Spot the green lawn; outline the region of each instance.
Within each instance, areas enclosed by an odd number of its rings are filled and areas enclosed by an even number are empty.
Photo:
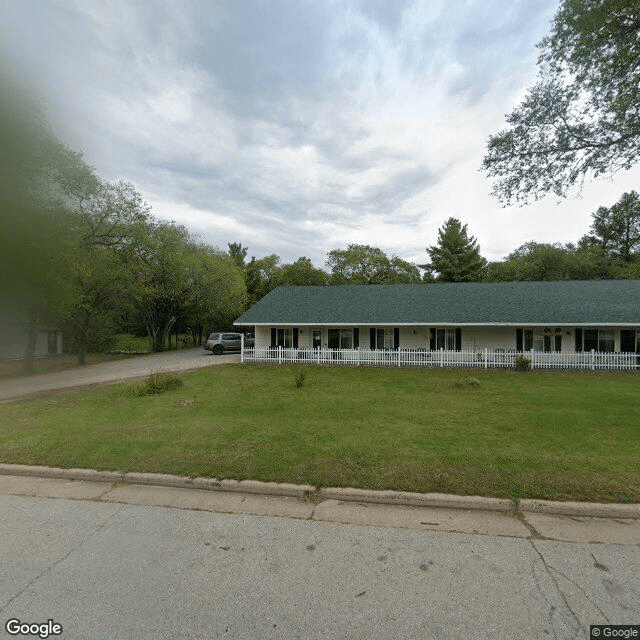
[[[295,388],[296,366],[220,365],[183,375],[184,387],[161,395],[135,398],[116,386],[0,405],[0,461],[10,463],[170,473],[185,475],[427,492],[442,492],[515,498],[528,497],[564,500],[640,502],[640,377],[634,374],[594,373],[421,370],[387,368],[308,368],[304,387]]]

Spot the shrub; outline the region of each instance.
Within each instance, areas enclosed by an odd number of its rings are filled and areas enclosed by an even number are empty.
[[[306,371],[304,368],[300,368],[297,373],[295,377],[295,384],[298,389],[303,387],[305,383],[306,377]]]
[[[175,373],[163,372],[152,372],[150,376],[141,383],[130,385],[124,388],[124,394],[129,397],[142,397],[148,395],[157,395],[172,390],[181,388],[185,385],[182,377]]]
[[[515,365],[517,371],[531,371],[531,359],[528,358],[522,355],[521,355],[516,358]]]

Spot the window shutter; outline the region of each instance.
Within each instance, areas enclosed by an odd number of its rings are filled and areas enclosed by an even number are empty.
[[[455,350],[457,351],[461,351],[461,328],[456,328],[455,331]]]
[[[399,347],[399,328],[395,327],[397,328],[394,328],[394,349],[398,349]]]
[[[523,350],[523,329],[521,328],[517,328],[516,331],[516,351],[518,352],[522,352]]]
[[[582,328],[576,328],[575,331],[575,352],[579,352],[583,351],[582,330]]]
[[[298,328],[293,328],[292,333],[292,342],[293,348],[298,348],[298,343],[299,332]]]
[[[430,350],[435,352],[436,348],[436,332],[434,328],[430,328]]]
[[[275,328],[271,328],[271,340],[270,347],[274,349],[277,345],[277,329]]]
[[[355,327],[357,328],[353,328],[353,348],[358,350],[359,346],[359,328]]]
[[[376,346],[376,330],[374,327],[370,327],[370,348],[371,350],[375,350]]]

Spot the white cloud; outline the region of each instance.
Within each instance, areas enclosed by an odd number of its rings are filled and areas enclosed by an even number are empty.
[[[234,1],[120,0],[102,4],[87,0],[0,0],[0,31],[57,113],[65,135],[107,179],[124,178],[134,183],[159,216],[177,220],[223,249],[229,241],[240,241],[255,255],[277,252],[287,261],[306,254],[320,266],[329,250],[354,242],[370,244],[407,259],[424,262],[424,247],[437,241],[437,229],[451,215],[468,224],[488,259],[501,258],[528,240],[568,242],[587,232],[591,212],[634,186],[634,172],[616,178],[617,183],[586,184],[582,199],[556,203],[548,199],[526,208],[501,210],[489,195],[490,183],[479,171],[488,136],[503,127],[503,115],[514,107],[536,74],[536,44],[548,30],[557,0],[408,1],[336,0],[320,4],[309,0]]]

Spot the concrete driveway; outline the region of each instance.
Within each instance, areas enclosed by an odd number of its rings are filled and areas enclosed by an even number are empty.
[[[223,363],[240,363],[240,354],[231,354],[216,356],[206,351],[201,347],[184,350],[139,356],[76,368],[48,374],[36,374],[30,377],[22,377],[0,382],[0,402],[13,401],[50,392],[114,384],[130,379],[144,377],[155,371],[186,371]]]

